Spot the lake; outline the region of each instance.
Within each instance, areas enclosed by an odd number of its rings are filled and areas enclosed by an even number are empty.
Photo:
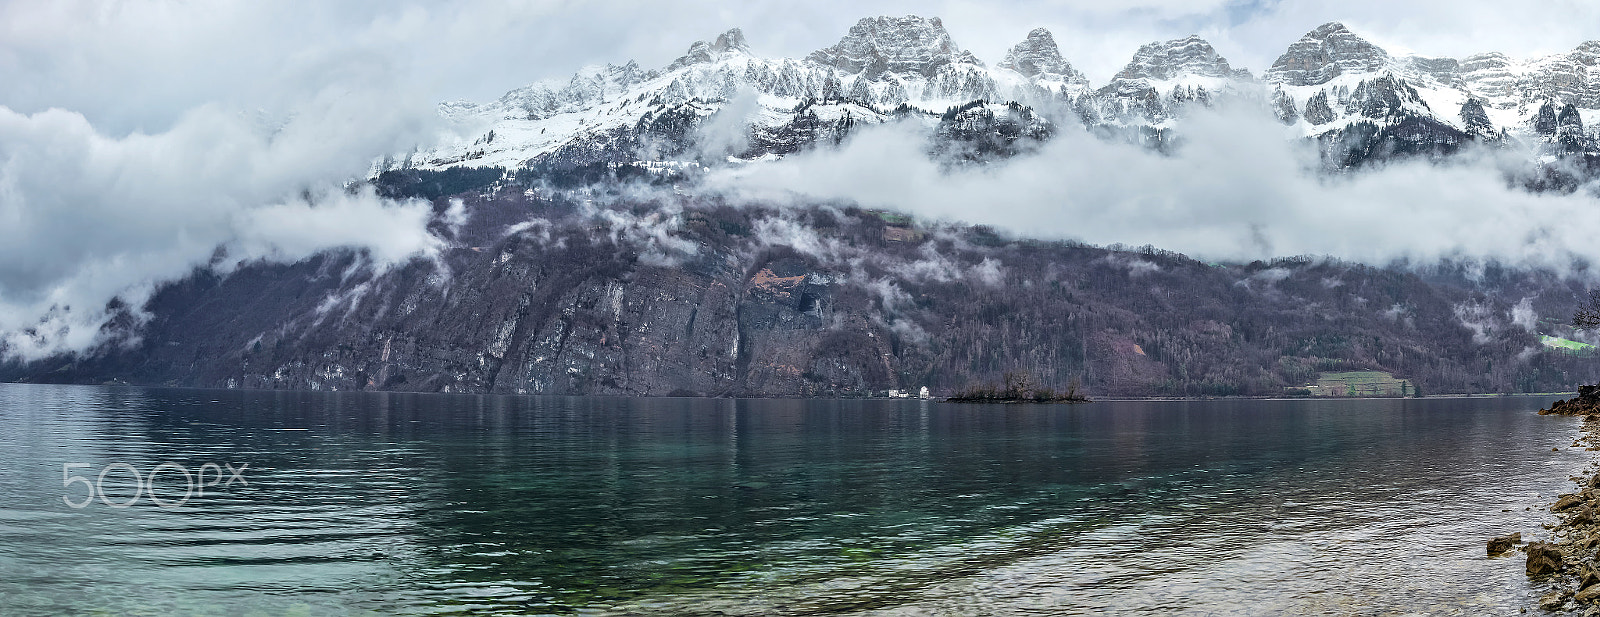
[[[1078,406],[956,405],[914,400],[769,400],[522,397],[417,394],[235,391],[0,384],[0,615],[732,614],[737,615],[1294,614],[1516,614],[1543,593],[1523,575],[1521,556],[1486,559],[1484,541],[1515,530],[1535,539],[1552,518],[1545,509],[1595,457],[1572,445],[1578,420],[1533,414],[1557,397],[1379,400],[1111,401]]]

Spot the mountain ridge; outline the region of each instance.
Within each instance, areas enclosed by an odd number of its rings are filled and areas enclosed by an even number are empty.
[[[724,161],[696,156],[695,132],[742,97],[756,103],[736,121],[756,144],[730,155],[734,161],[787,155],[812,142],[761,143],[766,136],[808,134],[837,138],[857,127],[913,118],[933,128],[940,113],[976,101],[1023,104],[1058,123],[1160,133],[1177,128],[1190,105],[1213,106],[1220,97],[1251,101],[1304,137],[1330,143],[1348,141],[1353,129],[1366,141],[1424,137],[1419,150],[1454,151],[1463,139],[1497,143],[1511,137],[1555,153],[1600,153],[1590,128],[1600,119],[1600,41],[1586,42],[1567,52],[1521,61],[1493,51],[1459,59],[1392,54],[1336,21],[1318,26],[1294,41],[1259,78],[1233,66],[1199,35],[1142,45],[1117,75],[1097,87],[1062,55],[1049,29],[1035,28],[991,66],[955,43],[940,19],[911,16],[862,18],[836,43],[799,59],[756,56],[739,28],[690,45],[685,54],[661,69],[642,69],[636,62],[587,68],[564,82],[541,82],[513,90],[498,100],[481,105],[458,101],[440,105],[442,115],[459,123],[483,125],[481,136],[391,160],[374,172],[398,166],[438,169],[454,165],[489,165],[512,169],[533,165],[689,161],[719,165]],[[1538,122],[1546,105],[1570,118],[1562,135]]]

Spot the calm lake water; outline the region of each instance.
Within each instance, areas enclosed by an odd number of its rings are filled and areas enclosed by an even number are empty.
[[[1572,445],[1578,423],[1531,413],[1556,397],[1401,400],[1105,402],[1082,406],[966,406],[912,401],[693,400],[174,390],[0,384],[0,615],[730,614],[771,615],[856,614],[1517,614],[1543,591],[1528,584],[1519,557],[1486,559],[1484,540],[1510,531],[1541,537],[1546,506],[1594,457]]]

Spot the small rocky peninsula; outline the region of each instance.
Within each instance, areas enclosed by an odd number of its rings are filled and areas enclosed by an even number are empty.
[[[1550,508],[1560,522],[1550,528],[1549,541],[1528,543],[1520,548],[1526,554],[1526,573],[1537,583],[1547,584],[1550,590],[1539,599],[1539,609],[1554,613],[1580,614],[1586,617],[1600,617],[1600,473],[1584,478],[1573,478],[1581,486],[1577,492],[1561,495]],[[1572,445],[1593,451],[1600,450],[1600,386],[1581,386],[1577,397],[1556,402],[1538,414],[1584,417],[1580,435]],[[1487,549],[1491,558],[1516,550],[1521,541],[1521,533],[1488,540]]]

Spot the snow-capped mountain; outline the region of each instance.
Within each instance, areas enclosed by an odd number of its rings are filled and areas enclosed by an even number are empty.
[[[1573,150],[1593,149],[1583,130],[1583,120],[1600,118],[1600,74],[1593,66],[1600,57],[1600,40],[1585,43],[1572,52],[1528,60],[1514,60],[1500,53],[1477,54],[1461,60],[1410,55],[1397,57],[1353,33],[1340,23],[1330,23],[1316,28],[1291,45],[1262,76],[1272,89],[1278,117],[1311,136],[1327,135],[1361,122],[1382,128],[1421,123],[1429,125],[1435,137],[1443,139],[1496,139],[1504,135],[1570,145]]]
[[[998,67],[1017,73],[1039,85],[1054,84],[1077,87],[1073,93],[1086,89],[1089,83],[1087,78],[1070,64],[1060,53],[1059,48],[1051,33],[1046,28],[1037,28],[1029,32],[1025,40],[1010,49]]]
[[[1233,98],[1256,104],[1291,128],[1291,133],[1333,144],[1333,166],[1348,166],[1381,154],[1448,153],[1467,141],[1525,140],[1555,152],[1594,152],[1596,139],[1584,129],[1600,119],[1600,40],[1584,43],[1571,52],[1524,61],[1493,52],[1456,59],[1392,54],[1335,22],[1319,26],[1296,41],[1258,78],[1231,64],[1198,35],[1143,45],[1109,82],[1096,88],[1062,56],[1050,31],[1036,28],[992,67],[956,44],[939,19],[910,16],[863,18],[835,44],[799,59],[759,57],[738,28],[690,45],[685,54],[661,69],[643,69],[636,63],[585,68],[568,80],[533,83],[485,104],[450,102],[439,107],[444,117],[477,131],[475,136],[414,154],[400,163],[414,167],[578,165],[600,162],[710,163],[780,157],[819,143],[837,142],[857,126],[894,121],[921,122],[936,139],[965,139],[968,145],[933,144],[931,151],[1011,153],[1013,141],[1046,139],[1064,124],[1136,130],[1146,136],[1178,129],[1187,108]]]
[[[1254,81],[1247,70],[1234,68],[1207,42],[1195,34],[1181,39],[1142,45],[1127,65],[1113,77],[1109,83],[1094,92],[1095,96],[1082,102],[1095,107],[1098,120],[1110,123],[1167,128],[1188,104],[1210,105],[1215,97],[1255,89]]]
[[[940,122],[961,121],[966,128],[993,120],[1022,135],[1048,134],[1050,120],[1030,109],[1021,115],[1005,103],[1015,101],[1032,108],[1070,104],[1088,93],[1088,80],[1062,57],[1049,31],[1036,28],[994,68],[955,44],[939,19],[909,16],[863,18],[837,43],[799,60],[754,56],[739,29],[729,30],[710,42],[694,42],[683,56],[659,70],[643,70],[635,63],[586,68],[565,82],[541,82],[511,91],[494,102],[480,105],[459,101],[441,105],[441,114],[454,121],[481,129],[476,137],[411,155],[410,165],[434,169],[458,165],[517,167],[538,162],[586,163],[685,159],[713,155],[750,159],[788,154],[815,142],[840,139],[852,126],[909,118],[937,129]],[[951,127],[940,134],[967,134],[963,127]],[[959,108],[962,118],[947,118]],[[972,102],[985,102],[977,112]]]

